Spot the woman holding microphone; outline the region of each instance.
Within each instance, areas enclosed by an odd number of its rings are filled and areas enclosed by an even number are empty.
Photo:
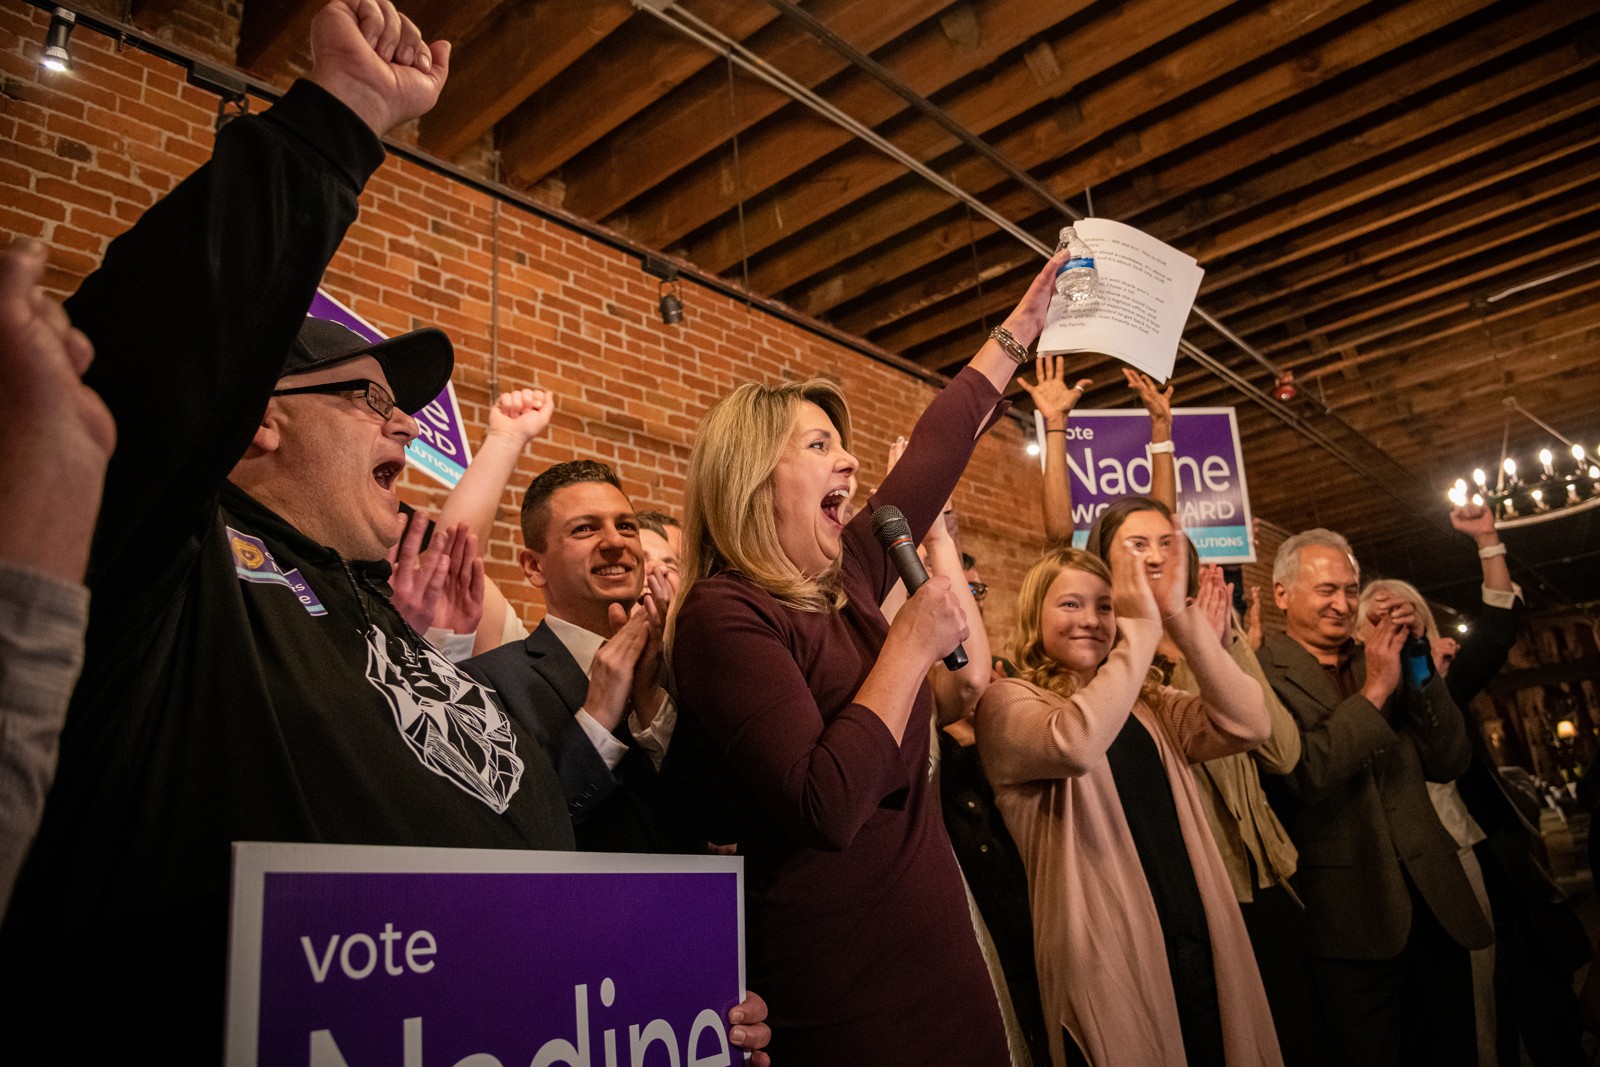
[[[933,578],[905,603],[890,626],[878,607],[898,577],[870,530],[875,507],[898,506],[919,542],[956,486],[980,434],[998,417],[1002,393],[1043,326],[1056,271],[1065,258],[1058,254],[1039,272],[1020,304],[922,415],[902,459],[852,522],[840,522],[857,467],[845,397],[830,381],[741,386],[713,407],[701,424],[686,480],[685,581],[670,641],[680,720],[664,773],[690,793],[699,831],[746,856],[747,981],[772,1004],[772,1055],[790,1067],[898,1064],[1000,1067],[1011,1063],[995,995],[974,937],[965,895],[929,775],[930,698],[924,676],[967,635],[964,616],[946,578]]]

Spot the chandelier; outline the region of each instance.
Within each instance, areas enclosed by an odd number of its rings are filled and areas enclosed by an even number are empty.
[[[1503,403],[1557,438],[1567,449],[1558,453],[1548,447],[1540,448],[1536,463],[1521,465],[1508,452],[1510,423],[1508,419],[1499,469],[1492,487],[1484,468],[1473,469],[1470,486],[1466,478],[1458,478],[1445,495],[1457,508],[1470,502],[1492,508],[1498,530],[1535,524],[1583,512],[1600,505],[1600,447],[1590,451],[1522,408],[1514,397],[1506,397]]]

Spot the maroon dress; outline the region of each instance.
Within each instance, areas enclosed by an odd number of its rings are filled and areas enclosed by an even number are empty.
[[[852,702],[883,644],[889,626],[878,607],[897,577],[870,531],[870,506],[889,502],[902,509],[919,541],[940,512],[1000,398],[985,376],[967,369],[925,411],[898,466],[843,534],[842,576],[849,603],[838,612],[803,612],[785,606],[738,574],[724,572],[694,584],[680,611],[672,654],[680,719],[663,775],[692,806],[700,833],[718,842],[736,841],[746,859],[747,986],[765,997],[771,1012],[773,1061],[786,1067],[917,1066],[1002,1067],[1011,1061],[993,987],[976,943],[961,878],[942,821],[939,795],[929,782],[931,695],[923,685],[900,744],[873,711]]]

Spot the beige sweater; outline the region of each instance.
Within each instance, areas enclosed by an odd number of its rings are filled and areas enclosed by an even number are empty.
[[[1210,929],[1226,1057],[1230,1067],[1279,1067],[1281,1061],[1268,1005],[1235,897],[1191,777],[1189,763],[1249,750],[1271,733],[1260,688],[1230,661],[1197,609],[1190,608],[1167,622],[1168,629],[1193,668],[1201,691],[1197,697],[1167,687],[1153,710],[1138,697],[1162,627],[1149,620],[1119,620],[1120,641],[1091,682],[1068,700],[1014,678],[994,683],[981,700],[976,721],[980,751],[1000,808],[1028,867],[1040,982],[1047,1019],[1072,1032],[1095,1067],[1184,1067],[1185,1056],[1160,924],[1105,755],[1131,711],[1156,739]],[[1050,1033],[1055,1067],[1065,1064],[1059,1029]]]

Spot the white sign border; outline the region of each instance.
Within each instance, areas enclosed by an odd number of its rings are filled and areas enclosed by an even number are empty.
[[[1211,407],[1185,407],[1172,409],[1174,424],[1179,415],[1227,415],[1235,454],[1238,461],[1238,473],[1244,512],[1243,518],[1246,531],[1247,557],[1204,560],[1230,566],[1256,563],[1259,559],[1255,541],[1253,514],[1245,466],[1245,457],[1239,432],[1236,408],[1227,406]],[[1081,415],[1150,418],[1144,409],[1128,409],[1086,408],[1077,413]],[[1041,472],[1046,468],[1046,440],[1043,413],[1034,410],[1035,440],[1038,447]],[[1069,427],[1073,417],[1068,414]],[[1181,511],[1182,499],[1179,493],[1179,503]]]
[[[744,898],[744,860],[736,856],[589,853],[509,849],[478,849],[235,841],[232,845],[233,860],[227,989],[226,1067],[257,1067],[259,1043],[260,978],[264,913],[264,876],[268,873],[326,872],[331,873],[468,874],[631,874],[732,873],[736,877],[740,993],[747,989]]]

